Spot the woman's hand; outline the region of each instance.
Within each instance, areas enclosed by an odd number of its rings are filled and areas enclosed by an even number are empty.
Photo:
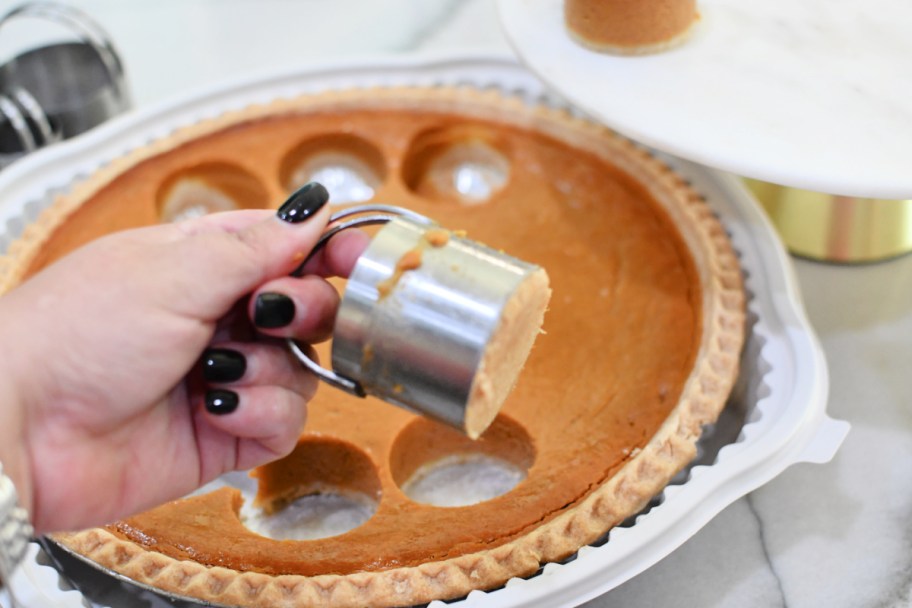
[[[341,233],[308,266],[309,275],[299,280],[287,276],[311,250],[328,221],[325,189],[312,183],[295,193],[278,213],[256,210],[232,212],[123,232],[101,238],[57,262],[0,299],[0,462],[13,478],[39,532],[101,524],[181,496],[228,470],[250,468],[287,454],[297,441],[317,382],[290,357],[280,335],[316,342],[329,336],[338,302],[337,292],[320,275],[347,275],[367,240],[358,232]]]

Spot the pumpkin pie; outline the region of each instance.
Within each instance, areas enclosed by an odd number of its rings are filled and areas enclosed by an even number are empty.
[[[330,159],[355,171],[362,186],[350,197],[405,206],[547,270],[553,294],[543,329],[515,387],[496,419],[478,441],[381,402],[358,399],[323,386],[309,407],[308,425],[292,455],[251,472],[258,484],[257,505],[266,511],[281,511],[303,496],[330,492],[373,500],[373,514],[357,528],[322,539],[277,540],[254,532],[241,521],[242,494],[230,487],[184,498],[100,528],[59,535],[56,540],[98,564],[139,582],[174,594],[231,606],[404,606],[457,597],[535,573],[543,563],[563,560],[642,508],[694,457],[702,426],[717,419],[736,378],[744,331],[744,294],[739,264],[724,230],[704,201],[680,176],[643,149],[604,128],[557,109],[534,106],[496,92],[432,87],[355,90],[319,94],[253,107],[187,127],[122,157],[73,187],[28,228],[0,262],[0,291],[6,290],[72,249],[108,232],[164,221],[210,208],[275,206]],[[522,478],[509,492],[463,507],[426,504],[409,495],[410,483],[437,463],[467,461],[478,456],[509,464]]]

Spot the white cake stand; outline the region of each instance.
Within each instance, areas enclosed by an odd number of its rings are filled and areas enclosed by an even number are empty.
[[[648,56],[622,57],[589,51],[570,39],[565,29],[562,0],[498,0],[504,32],[525,64],[562,96],[603,123],[644,144],[705,165],[770,182],[832,194],[887,199],[912,198],[912,35],[912,3],[908,0],[699,0],[701,19],[687,43],[671,51]]]

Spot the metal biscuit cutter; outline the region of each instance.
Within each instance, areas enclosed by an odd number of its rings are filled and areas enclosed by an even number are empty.
[[[333,331],[332,370],[321,367],[307,353],[308,349],[290,338],[287,344],[299,361],[322,380],[360,398],[371,394],[385,401],[445,423],[475,437],[494,419],[501,403],[486,413],[472,412],[487,379],[483,378],[484,356],[499,327],[508,303],[530,279],[545,291],[538,290],[529,305],[540,309],[535,335],[550,294],[544,269],[444,230],[427,217],[399,207],[384,205],[367,205],[348,208],[334,214],[313,252],[319,251],[335,234],[355,226],[384,225],[375,235],[353,269],[342,298]],[[510,383],[502,397],[509,391],[536,335],[528,336],[525,353],[510,378],[496,380]],[[300,276],[305,262],[292,275]]]

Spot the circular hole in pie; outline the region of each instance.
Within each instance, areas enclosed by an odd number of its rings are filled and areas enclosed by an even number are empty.
[[[421,468],[408,480],[402,485],[402,490],[412,501],[442,507],[453,507],[473,505],[492,499],[507,493],[525,478],[527,472],[506,461],[485,455],[473,454],[446,457]]]
[[[328,437],[303,437],[289,456],[256,469],[251,475],[257,479],[257,493],[253,503],[246,502],[240,513],[242,523],[253,532],[276,540],[289,539],[299,540],[323,538],[342,534],[363,524],[375,513],[382,492],[376,466],[366,454],[352,444]]]
[[[247,208],[262,208],[268,205],[269,197],[265,188],[257,178],[247,171],[235,165],[221,162],[212,162],[194,166],[171,175],[161,184],[156,197],[159,219],[163,222],[174,222],[211,213]]]
[[[341,204],[363,202],[371,199],[386,177],[386,164],[383,154],[373,145],[364,139],[348,134],[330,134],[307,140],[297,146],[286,155],[280,166],[280,182],[290,192],[311,181],[316,181],[328,188],[331,204]]]
[[[510,155],[505,141],[489,128],[479,125],[469,124],[428,130],[421,133],[412,141],[403,166],[403,180],[410,190],[426,198],[456,202],[468,205],[487,203],[508,184],[511,171]]]
[[[486,501],[507,493],[524,479],[535,458],[535,450],[530,436],[519,424],[504,415],[497,418],[480,439],[473,441],[452,428],[424,419],[415,420],[397,436],[390,455],[390,467],[394,479],[404,494],[414,501],[441,507],[465,506]]]

